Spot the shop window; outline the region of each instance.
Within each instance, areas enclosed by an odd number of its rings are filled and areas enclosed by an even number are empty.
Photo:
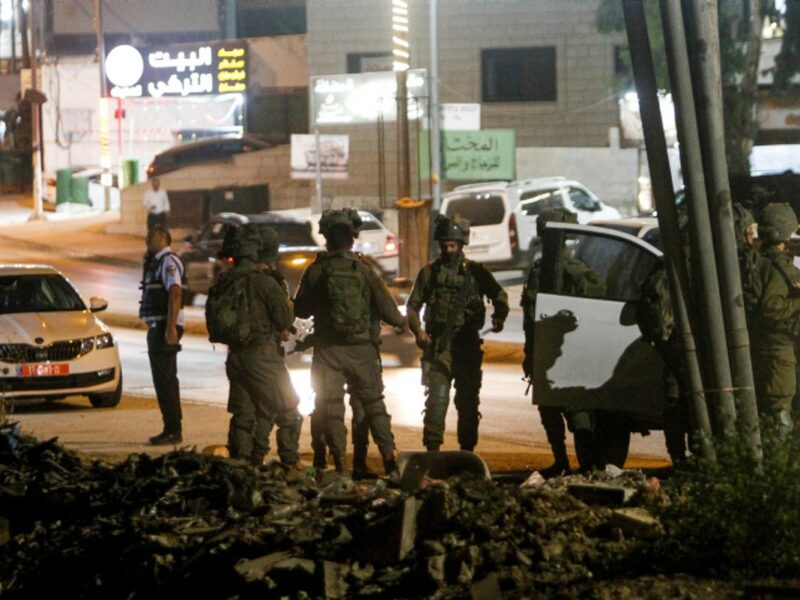
[[[307,33],[305,6],[269,6],[266,1],[267,6],[260,6],[254,5],[237,7],[237,38],[299,34]]]
[[[482,101],[487,102],[552,102],[557,100],[556,51],[555,47],[538,47],[503,49],[482,49]]]

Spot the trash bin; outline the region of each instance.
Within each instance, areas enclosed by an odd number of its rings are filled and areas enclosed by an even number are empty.
[[[71,200],[73,203],[90,205],[89,194],[89,177],[72,177],[70,186],[71,194]]]
[[[122,187],[124,188],[139,182],[139,166],[140,164],[138,159],[125,159],[123,162],[123,180]]]
[[[71,188],[72,174],[70,169],[59,169],[56,173],[56,204],[72,202],[72,192]]]

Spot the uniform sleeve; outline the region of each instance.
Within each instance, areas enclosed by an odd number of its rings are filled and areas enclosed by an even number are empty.
[[[373,306],[382,320],[383,321],[395,327],[404,327],[405,321],[399,310],[396,302],[392,297],[383,281],[370,268],[365,268],[368,283],[371,293]]]
[[[415,281],[411,294],[408,299],[406,305],[409,322],[409,327],[414,334],[418,333],[421,328],[421,324],[419,314],[423,305],[426,301],[425,295],[428,288],[431,277],[431,269],[429,265],[425,265],[420,271]]]
[[[168,195],[165,189],[162,188],[163,194],[163,208],[164,212],[170,212],[170,204]]]
[[[321,274],[321,270],[317,263],[312,263],[304,272],[301,278],[295,298],[294,303],[294,308],[296,316],[300,318],[309,318],[313,316],[314,310],[315,290]]]
[[[294,316],[293,303],[281,286],[273,277],[267,276],[261,276],[256,278],[257,282],[257,292],[266,307],[268,317],[273,323],[278,331],[286,330],[294,323]]]
[[[182,278],[183,264],[173,255],[169,255],[164,258],[161,269],[161,275],[162,283],[167,291],[171,289],[174,285],[182,286]]]
[[[491,318],[495,320],[505,321],[510,309],[508,300],[508,296],[504,289],[499,284],[489,270],[484,266],[478,263],[471,263],[474,268],[473,273],[477,280],[480,293],[489,298],[493,305],[494,311]]]

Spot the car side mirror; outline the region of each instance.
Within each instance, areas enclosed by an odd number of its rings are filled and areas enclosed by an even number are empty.
[[[94,313],[99,312],[106,310],[108,306],[108,302],[105,298],[97,297],[90,297],[90,311]]]

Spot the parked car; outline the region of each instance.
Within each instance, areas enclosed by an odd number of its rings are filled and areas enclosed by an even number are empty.
[[[228,267],[225,258],[221,256],[222,244],[227,228],[240,226],[246,223],[255,223],[261,227],[270,227],[276,230],[279,236],[280,244],[277,269],[286,278],[293,294],[305,268],[315,259],[317,254],[323,250],[316,242],[311,233],[311,226],[305,221],[273,213],[263,213],[243,215],[236,213],[218,213],[202,229],[186,238],[185,246],[179,255],[186,267],[188,300],[195,294],[206,294],[220,273]]]
[[[86,395],[94,407],[114,407],[120,402],[122,388],[122,373],[116,340],[108,328],[95,314],[106,309],[108,303],[105,299],[92,297],[88,308],[74,287],[59,271],[48,265],[8,265],[0,265],[0,393],[8,400],[40,399],[55,400],[75,395]]]
[[[393,279],[397,274],[399,266],[399,259],[398,254],[399,248],[396,236],[373,214],[365,210],[358,210],[359,217],[364,221],[354,245],[354,250],[371,258],[379,267],[384,278]],[[325,238],[319,232],[320,213],[312,213],[310,208],[276,211],[276,214],[284,214],[307,221],[311,226],[312,235],[317,243],[321,246],[325,246]]]
[[[534,401],[538,404],[592,410],[595,416],[595,430],[600,464],[612,463],[622,466],[627,456],[630,434],[663,428],[662,418],[665,399],[662,359],[652,346],[643,341],[636,320],[636,305],[641,299],[641,284],[650,273],[662,264],[663,256],[660,249],[644,239],[656,230],[651,219],[642,222],[639,229],[631,221],[621,226],[612,222],[599,226],[549,223],[543,240],[542,273],[536,303],[536,331],[533,356]],[[606,292],[603,298],[569,295],[559,288],[560,262],[571,255],[583,261],[605,281]]]
[[[510,183],[498,182],[460,186],[443,198],[441,211],[448,216],[458,214],[468,219],[471,224],[470,244],[464,248],[469,257],[494,267],[525,268],[540,254],[541,246],[536,231],[536,222],[539,214],[546,209],[564,207],[577,213],[579,223],[587,223],[596,219],[615,219],[620,217],[619,210],[606,205],[587,188],[578,182],[560,177],[551,177],[521,180]]]
[[[260,138],[251,134],[238,135],[234,134],[201,139],[172,147],[156,155],[146,170],[148,178],[165,174],[183,167],[195,164],[230,160],[233,155],[242,153],[270,148],[271,144]]]

